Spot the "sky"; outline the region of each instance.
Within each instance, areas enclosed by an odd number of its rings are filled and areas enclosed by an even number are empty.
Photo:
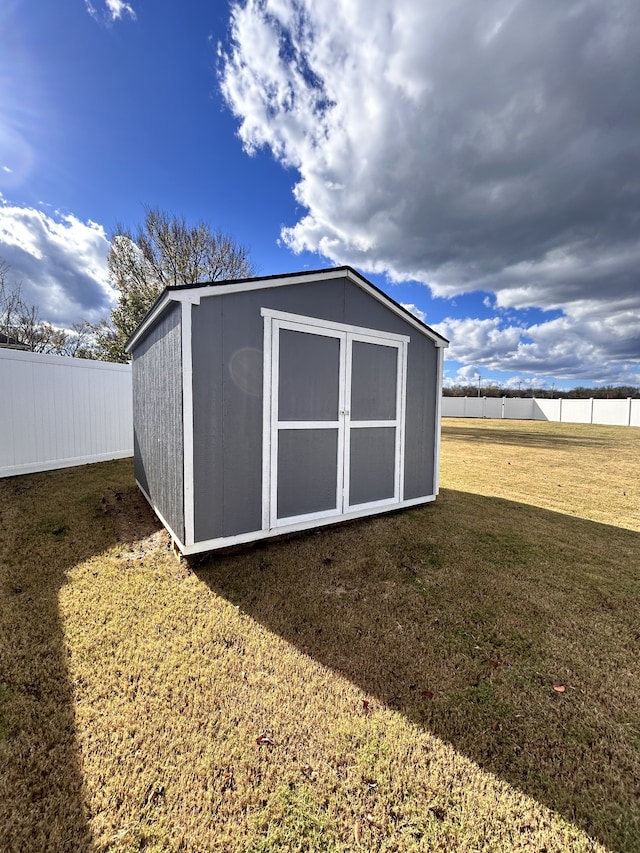
[[[445,383],[497,384],[515,388],[640,383],[640,4],[635,0],[321,0],[55,0],[2,0],[0,7],[0,254],[28,302],[38,305],[41,318],[61,327],[107,316],[116,299],[105,268],[110,236],[119,224],[135,228],[149,205],[223,230],[248,247],[258,274],[267,275],[349,264],[451,341],[445,360]]]

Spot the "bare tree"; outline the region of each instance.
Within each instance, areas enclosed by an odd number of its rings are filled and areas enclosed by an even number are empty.
[[[108,267],[112,283],[119,293],[119,300],[109,319],[94,326],[100,357],[113,361],[125,362],[129,359],[124,349],[125,342],[135,330],[153,303],[165,288],[184,284],[201,283],[244,278],[255,274],[248,251],[230,236],[220,231],[213,232],[205,222],[189,225],[185,218],[169,214],[157,208],[146,208],[144,222],[133,232],[119,224],[112,236]]]
[[[0,346],[28,348],[22,345],[17,337],[17,318],[22,313],[23,305],[19,285],[11,287],[8,282],[9,265],[0,259]]]
[[[37,305],[29,304],[22,298],[22,282],[8,283],[9,265],[0,259],[0,346],[25,350],[38,353],[65,355],[76,357],[94,358],[95,345],[92,327],[87,323],[74,324],[70,330],[57,328],[50,323],[39,318],[39,309]]]

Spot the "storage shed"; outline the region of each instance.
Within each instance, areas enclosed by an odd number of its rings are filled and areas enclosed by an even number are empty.
[[[351,268],[342,268],[169,288],[163,292],[127,344],[133,363],[134,453],[136,482],[183,554],[191,554],[433,501],[438,491],[440,416],[443,351],[448,342]]]

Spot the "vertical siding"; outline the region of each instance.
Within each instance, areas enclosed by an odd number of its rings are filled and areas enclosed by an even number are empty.
[[[133,455],[131,366],[0,349],[0,399],[3,405],[0,420],[0,477],[65,467]]]
[[[224,456],[223,429],[222,298],[203,298],[199,306],[192,306],[192,365],[193,387],[194,451],[194,529],[196,542],[223,536],[223,517],[224,495],[223,460]]]
[[[133,352],[133,390],[134,454],[136,478],[177,537],[184,542],[184,485],[182,384],[181,305],[173,305]]]

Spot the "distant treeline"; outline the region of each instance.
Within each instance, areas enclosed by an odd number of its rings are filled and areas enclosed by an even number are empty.
[[[640,398],[640,388],[631,386],[578,387],[568,390],[552,388],[505,388],[498,385],[481,385],[480,390],[477,384],[468,384],[443,388],[443,395],[453,397],[510,397],[530,398],[534,397],[540,399],[546,398],[583,399],[615,399]]]

